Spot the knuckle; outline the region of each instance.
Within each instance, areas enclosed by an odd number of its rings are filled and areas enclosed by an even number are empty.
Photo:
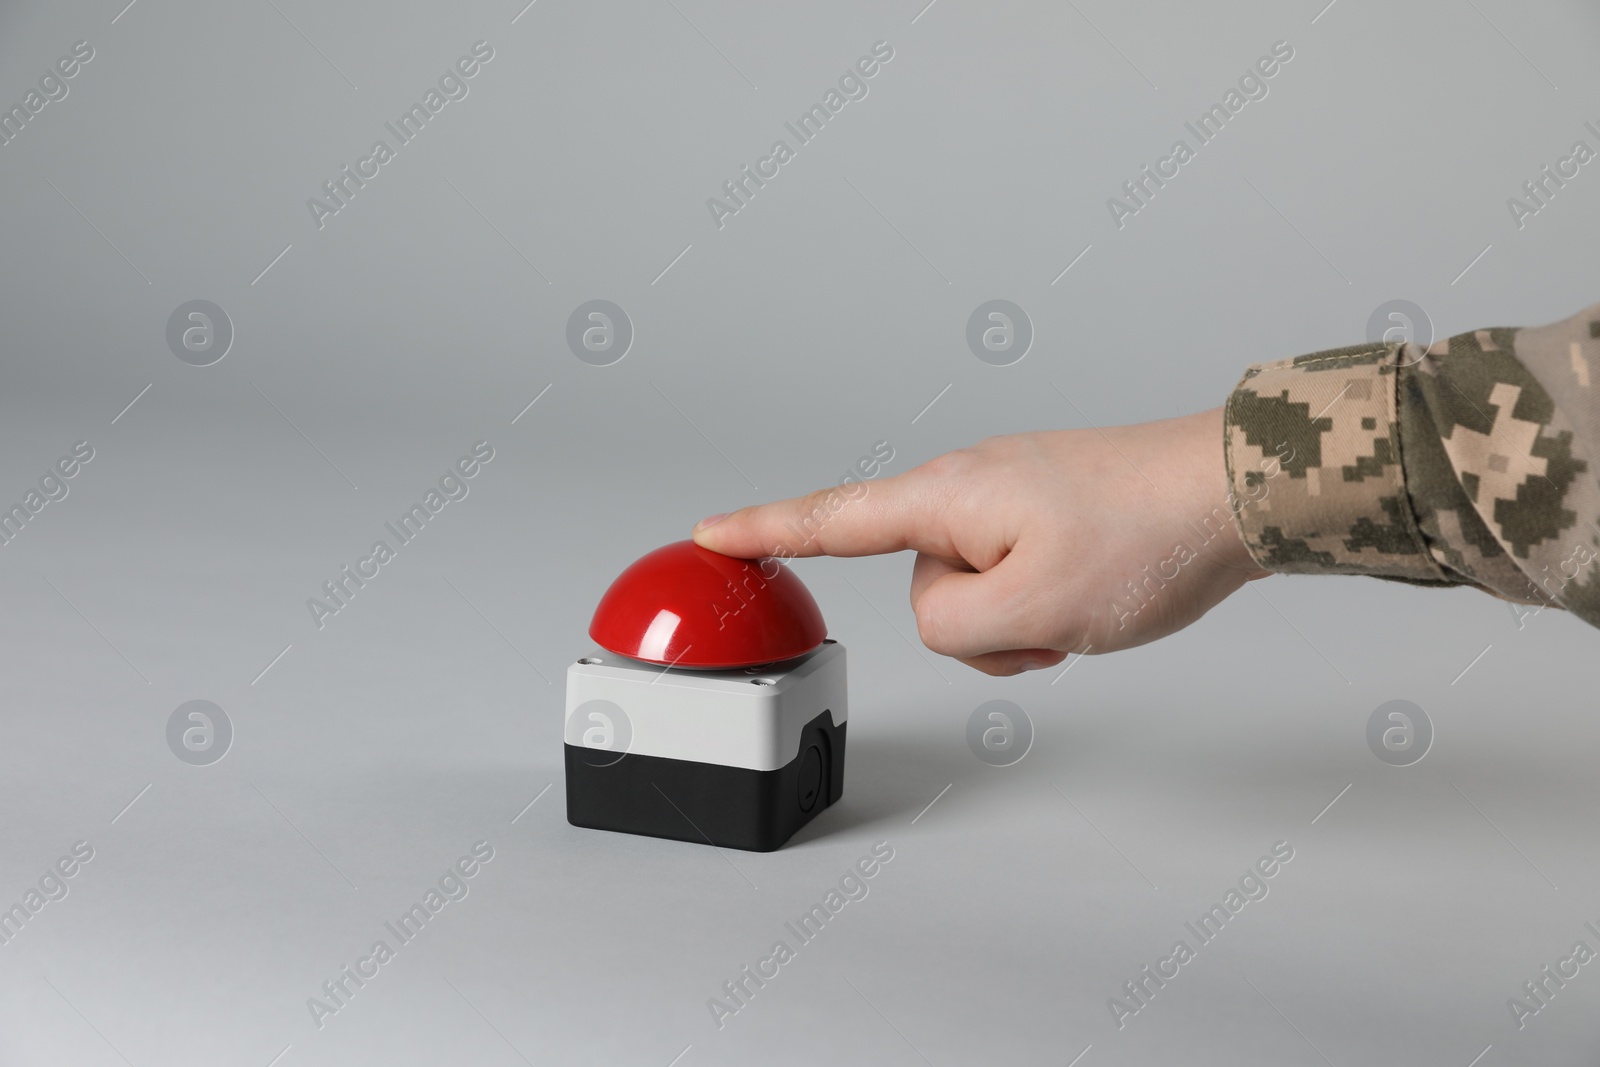
[[[974,451],[989,459],[1007,461],[1022,455],[1025,450],[1026,435],[1010,434],[986,436],[974,447]]]
[[[828,512],[828,498],[832,488],[820,488],[809,492],[802,497],[800,504],[801,517],[816,520],[825,517]]]
[[[922,464],[919,470],[926,476],[939,481],[962,481],[971,474],[976,464],[976,457],[972,449],[962,448],[938,456]]]
[[[786,525],[786,529],[800,540],[801,544],[809,544],[818,538],[841,504],[837,490],[831,487],[814,490],[798,499],[792,518]]]

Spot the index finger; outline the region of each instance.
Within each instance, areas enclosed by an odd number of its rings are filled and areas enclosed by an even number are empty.
[[[843,484],[785,500],[743,508],[725,515],[701,521],[693,530],[694,541],[707,549],[740,558],[872,555],[911,549],[943,555],[950,554],[937,515],[935,488],[913,471],[883,479]]]

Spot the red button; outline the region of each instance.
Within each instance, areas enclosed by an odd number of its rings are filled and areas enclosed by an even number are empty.
[[[611,584],[599,603],[589,629],[590,637],[604,648],[619,655],[658,664],[705,669],[743,668],[795,658],[820,646],[827,632],[819,607],[800,579],[779,563],[738,559],[716,553],[685,540],[659,548],[634,562]]]

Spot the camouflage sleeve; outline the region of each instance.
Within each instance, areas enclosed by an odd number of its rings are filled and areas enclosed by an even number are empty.
[[[1360,574],[1426,585],[1471,585],[1513,602],[1561,607],[1600,627],[1600,381],[1600,304],[1566,320],[1542,328],[1495,328],[1460,334],[1427,347],[1395,343],[1342,348],[1249,368],[1225,407],[1226,454],[1236,522],[1250,554],[1262,568],[1278,572]]]

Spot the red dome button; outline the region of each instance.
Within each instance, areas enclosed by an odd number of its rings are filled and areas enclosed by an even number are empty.
[[[611,584],[599,603],[589,628],[590,637],[612,653],[652,663],[700,669],[743,668],[795,658],[821,646],[827,631],[819,607],[802,582],[784,566],[724,556],[685,540],[654,550],[633,563]]]

